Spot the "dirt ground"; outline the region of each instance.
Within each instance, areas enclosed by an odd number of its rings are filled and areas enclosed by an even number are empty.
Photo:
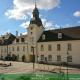
[[[34,63],[36,64],[34,64],[35,66],[33,71],[33,63],[17,62],[9,61],[0,61],[0,73],[11,73],[9,74],[14,73],[30,73],[34,71],[37,72],[41,71],[46,72],[54,72],[52,73],[56,72],[58,73],[61,69],[61,72],[67,73],[67,67],[63,67],[52,65],[38,64]],[[68,68],[68,72],[71,74],[80,74],[80,69],[74,68]],[[10,65],[11,62],[11,67]],[[4,65],[5,63],[5,67]]]

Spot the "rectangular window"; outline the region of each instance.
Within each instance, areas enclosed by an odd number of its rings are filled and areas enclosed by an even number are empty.
[[[14,47],[12,47],[12,51],[14,51]]]
[[[48,55],[48,61],[52,61],[52,55]]]
[[[67,58],[67,62],[72,62],[72,56],[68,56]]]
[[[44,51],[44,47],[45,46],[41,45],[41,51]]]
[[[41,60],[44,60],[44,55],[41,55]]]
[[[19,45],[17,48],[17,51],[19,51]]]
[[[58,33],[58,39],[61,39],[62,37],[62,33]]]
[[[52,50],[52,46],[50,45],[48,45],[48,51],[51,51]]]
[[[25,51],[25,46],[23,46],[23,51]]]
[[[45,34],[43,34],[42,37],[43,40],[45,40]]]
[[[11,51],[11,48],[9,46],[9,51]]]
[[[72,49],[72,47],[70,43],[68,45],[68,51],[71,51]]]
[[[16,42],[19,42],[19,40],[20,39],[16,38]]]
[[[61,56],[59,55],[57,55],[57,61],[61,61]]]
[[[61,48],[60,44],[57,44],[57,51],[60,51],[61,49]]]
[[[31,46],[31,52],[35,51],[34,50],[34,47]]]
[[[21,42],[25,42],[25,39],[23,38],[21,38]]]
[[[7,51],[5,47],[5,49],[5,54]]]

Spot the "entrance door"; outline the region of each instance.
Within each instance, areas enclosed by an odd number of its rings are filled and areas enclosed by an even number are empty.
[[[35,62],[35,55],[30,55],[30,62]]]

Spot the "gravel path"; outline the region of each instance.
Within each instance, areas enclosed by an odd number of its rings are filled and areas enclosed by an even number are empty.
[[[0,61],[0,64],[2,63],[5,64],[9,65],[10,63],[11,62],[11,66],[5,67],[4,67],[0,65],[0,72],[1,73],[11,73],[9,74],[14,73],[32,73],[33,72],[33,67],[33,63],[30,63],[18,62],[6,61]],[[38,71],[36,72],[40,71],[47,72],[55,72],[59,73],[60,69],[60,67],[59,66],[49,65],[39,64],[35,64],[35,70],[34,71]],[[72,74],[80,74],[80,69],[74,68],[68,68],[68,72]],[[65,74],[67,72],[66,68],[67,69],[66,67],[61,67],[61,72],[62,70]]]

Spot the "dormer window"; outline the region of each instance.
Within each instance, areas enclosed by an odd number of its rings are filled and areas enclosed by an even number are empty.
[[[58,39],[61,39],[62,37],[62,33],[58,33]]]
[[[43,34],[42,37],[43,40],[45,40],[45,34]]]

